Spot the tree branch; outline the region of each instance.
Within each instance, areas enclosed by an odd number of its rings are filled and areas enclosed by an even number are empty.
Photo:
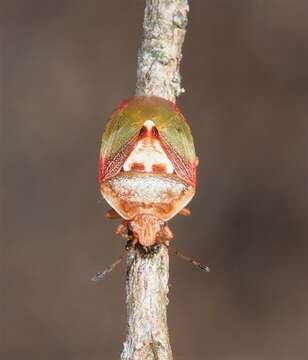
[[[182,56],[182,46],[186,32],[187,18],[187,13],[189,9],[187,0],[146,0],[146,3],[143,28],[144,32],[143,41],[138,56],[136,95],[152,95],[159,96],[175,103],[175,98],[185,91],[181,87],[181,79],[179,71],[179,66]]]
[[[162,245],[160,249],[152,258],[144,258],[137,251],[130,249],[127,261],[126,288],[126,299],[128,318],[127,336],[121,356],[121,360],[172,360],[172,353],[169,338],[167,323],[167,317],[169,266],[169,260],[168,249]],[[186,32],[188,5],[187,0],[146,0],[145,14],[143,27],[144,31],[143,40],[138,56],[136,95],[155,95],[174,102],[177,96],[184,92],[180,85],[181,80],[179,70],[179,66],[182,55],[182,46]]]

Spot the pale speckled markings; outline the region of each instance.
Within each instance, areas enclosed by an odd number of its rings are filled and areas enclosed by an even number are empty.
[[[116,177],[111,178],[101,185],[104,196],[108,203],[125,219],[130,220],[139,214],[150,214],[162,220],[166,221],[173,217],[183,208],[184,208],[194,195],[194,188],[180,180],[177,176],[139,173],[133,172],[121,172]]]

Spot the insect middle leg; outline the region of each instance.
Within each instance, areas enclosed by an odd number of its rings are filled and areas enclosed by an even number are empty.
[[[170,228],[166,225],[162,231],[162,238],[166,240],[166,241],[170,241],[174,237],[173,233]]]
[[[174,236],[173,233],[170,228],[166,225],[162,231],[161,230],[160,236],[158,242],[159,244],[163,244],[168,247],[169,247],[170,240],[172,240]]]
[[[187,208],[184,208],[179,211],[179,215],[186,216],[187,216],[191,215],[191,211]]]

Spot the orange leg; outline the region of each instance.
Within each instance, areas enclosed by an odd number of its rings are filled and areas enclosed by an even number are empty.
[[[105,215],[107,219],[120,219],[121,217],[115,210],[111,208],[112,209],[109,209],[106,213],[106,215]]]
[[[191,212],[188,208],[183,208],[183,209],[179,211],[179,214],[183,216],[188,216],[192,213]]]
[[[119,224],[116,230],[116,234],[122,237],[126,240],[130,242],[132,247],[136,247],[134,246],[138,243],[138,239],[127,234],[128,223],[125,219],[120,225]]]
[[[126,221],[124,221],[119,225],[118,226],[116,230],[116,234],[123,237],[123,238],[127,239],[127,225]]]
[[[168,226],[165,226],[163,230],[161,231],[160,236],[159,243],[166,245],[168,248],[170,240],[173,239],[173,234],[171,230]]]

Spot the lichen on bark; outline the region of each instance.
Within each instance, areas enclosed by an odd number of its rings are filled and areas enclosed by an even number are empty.
[[[143,28],[144,32],[142,44],[138,54],[137,80],[136,95],[156,95],[175,102],[176,97],[180,95],[184,90],[181,86],[181,79],[179,67],[182,56],[182,46],[186,32],[187,18],[187,13],[189,9],[187,0],[147,0],[146,3]]]

